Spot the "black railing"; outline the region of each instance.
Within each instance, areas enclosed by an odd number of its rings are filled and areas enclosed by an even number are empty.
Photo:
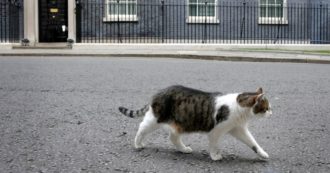
[[[84,43],[190,43],[231,44],[262,44],[266,43],[273,44],[330,44],[330,20],[328,4],[286,4],[278,8],[269,9],[268,15],[276,15],[281,17],[266,17],[262,18],[261,15],[266,15],[261,6],[257,3],[245,2],[219,2],[216,4],[199,4],[200,14],[193,14],[193,8],[186,4],[188,1],[182,1],[182,4],[169,4],[164,1],[149,1],[150,3],[143,3],[143,1],[139,1],[135,4],[126,5],[124,10],[125,4],[119,4],[124,1],[114,1],[108,4],[103,3],[98,3],[92,0],[82,0],[79,5],[78,19],[81,21],[78,25],[80,38],[76,39]]]
[[[23,35],[23,13],[22,4],[23,3],[18,0],[4,0],[0,2],[0,43],[13,43],[18,42],[22,39]]]

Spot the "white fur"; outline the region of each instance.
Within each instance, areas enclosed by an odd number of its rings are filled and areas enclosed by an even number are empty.
[[[256,141],[248,129],[248,120],[254,117],[265,117],[271,115],[271,111],[268,111],[264,114],[254,114],[251,108],[244,108],[239,105],[236,100],[238,93],[234,94],[231,94],[220,96],[215,99],[215,110],[217,110],[223,105],[227,105],[230,111],[228,119],[216,125],[211,131],[207,133],[209,141],[209,149],[210,155],[213,160],[219,160],[223,158],[220,151],[218,148],[218,141],[222,141],[224,136],[228,133],[240,141],[246,144],[251,150],[254,146],[256,151],[259,156],[265,159],[269,158],[268,154],[264,151]],[[153,112],[152,108],[150,107],[139,127],[139,129],[135,138],[135,148],[141,148],[145,145],[142,142],[145,136],[149,133],[165,125],[165,126],[170,128],[170,138],[171,142],[175,145],[178,150],[184,153],[191,153],[192,149],[184,145],[181,139],[181,134],[167,124],[158,124]],[[216,118],[217,112],[214,113],[214,118]]]

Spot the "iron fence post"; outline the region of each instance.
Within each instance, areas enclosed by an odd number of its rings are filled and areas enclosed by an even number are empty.
[[[12,41],[11,38],[11,32],[12,34],[11,29],[11,27],[12,23],[11,25],[12,21],[12,5],[10,1],[9,0],[8,9],[8,15],[9,13],[8,20],[8,27],[7,25],[8,29],[8,41],[11,42]]]
[[[202,42],[203,44],[207,42],[207,37],[206,39],[207,35],[207,6],[208,2],[206,1],[205,2],[205,6],[204,4],[205,8],[204,12],[205,10],[204,14],[205,12],[204,19],[205,19],[204,22],[204,27],[203,38]]]
[[[117,0],[117,7],[116,5],[117,11],[117,34],[118,42],[121,43],[122,43],[121,35],[120,30],[120,25],[119,10],[119,4],[120,0]]]
[[[322,8],[323,4],[322,6],[322,0],[320,6],[319,12],[320,10],[320,15],[319,20],[320,18],[319,23],[319,43],[322,43]]]
[[[329,22],[330,24],[329,19],[329,11],[330,13],[329,8],[329,4],[327,4],[327,10],[326,8],[327,12],[327,18],[326,16],[327,22],[327,27],[326,31],[328,31],[329,32],[330,28],[329,27]],[[330,33],[329,33],[327,33],[327,42],[325,43],[330,44],[330,40],[329,39]]]
[[[274,43],[275,45],[277,41],[278,42],[279,39],[280,25],[282,22],[280,17],[277,22],[277,35],[275,41],[274,39]],[[284,13],[283,4],[281,4],[282,14],[282,18],[284,18]]]
[[[243,16],[241,24],[240,38],[242,39],[243,37],[244,41],[245,44],[245,33],[244,35],[244,39],[243,36],[243,32],[245,32],[245,9],[246,11],[245,7],[246,9],[246,4],[245,0],[244,0],[243,5]]]
[[[161,35],[162,43],[164,43],[164,24],[165,26],[164,17],[164,0],[162,0],[161,3],[161,13],[162,27],[161,32],[162,30]]]

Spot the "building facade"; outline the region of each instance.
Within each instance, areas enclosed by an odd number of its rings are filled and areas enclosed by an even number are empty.
[[[69,39],[76,42],[89,43],[258,43],[284,44],[288,43],[299,44],[303,43],[324,44],[330,44],[330,11],[329,7],[330,1],[323,0],[66,0],[2,0],[18,6],[18,20],[19,32],[24,34],[18,34],[19,40],[25,38],[29,40],[31,44],[43,42],[65,42]],[[0,16],[7,16],[0,25],[3,35],[8,36],[7,30],[11,31],[13,27],[9,24],[9,12],[3,13],[10,8],[1,8]]]

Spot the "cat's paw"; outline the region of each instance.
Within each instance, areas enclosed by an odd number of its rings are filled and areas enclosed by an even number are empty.
[[[257,152],[259,153],[258,154],[261,158],[265,159],[269,159],[269,156],[265,151],[261,150]]]
[[[193,150],[189,147],[185,147],[181,149],[180,148],[180,152],[189,154],[190,152],[191,154]]]
[[[220,152],[218,151],[216,152],[210,153],[211,159],[215,161],[220,160],[223,158]]]
[[[142,143],[135,143],[135,148],[138,149],[142,149],[146,146]]]

